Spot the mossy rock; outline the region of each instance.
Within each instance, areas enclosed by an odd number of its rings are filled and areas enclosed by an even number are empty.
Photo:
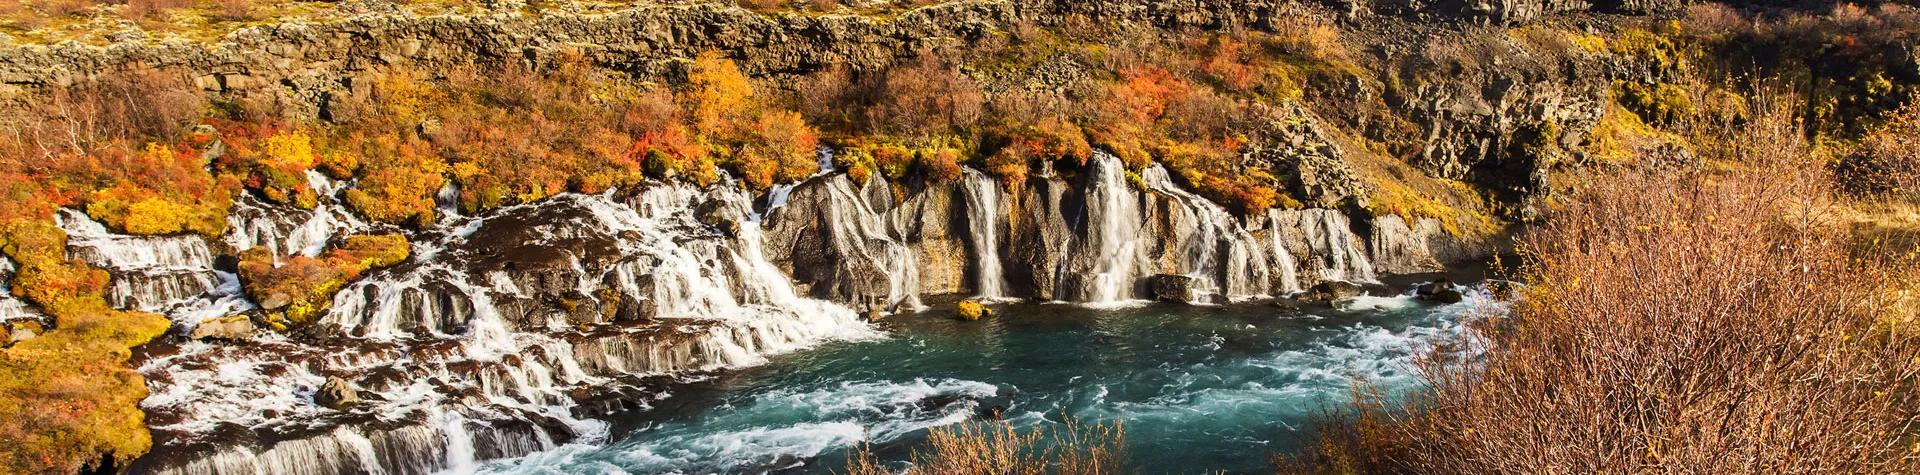
[[[975,301],[968,300],[957,303],[958,318],[969,321],[975,321],[980,320],[983,316],[992,316],[992,311],[980,303]]]

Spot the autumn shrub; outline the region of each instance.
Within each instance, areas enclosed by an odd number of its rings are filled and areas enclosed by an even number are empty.
[[[1529,285],[1508,319],[1482,322],[1465,341],[1445,347],[1485,349],[1476,358],[1436,351],[1419,364],[1423,392],[1404,401],[1387,401],[1360,391],[1363,402],[1337,419],[1307,452],[1279,464],[1290,471],[1363,473],[1876,473],[1905,471],[1911,461],[1920,374],[1920,342],[1880,324],[1890,293],[1888,268],[1852,259],[1855,244],[1831,213],[1831,179],[1810,154],[1786,106],[1758,117],[1747,131],[1724,137],[1753,144],[1721,162],[1743,164],[1734,169],[1637,170],[1588,180],[1585,189],[1524,239],[1522,277]]]
[[[873,148],[870,153],[877,171],[890,180],[897,180],[904,177],[913,163],[914,159],[912,151],[904,146],[896,144],[883,144]]]
[[[1913,197],[1920,193],[1920,105],[1909,104],[1895,114],[1889,122],[1863,140],[1856,150],[1837,161],[1834,166],[1840,184],[1850,193],[1859,196],[1894,197]]]
[[[267,319],[271,327],[280,331],[306,324],[330,305],[333,294],[369,270],[401,263],[411,254],[407,239],[399,235],[354,235],[317,257],[294,256],[277,265],[275,256],[265,248],[255,248],[242,252],[239,268],[244,288],[248,295],[270,312]]]
[[[947,183],[958,179],[964,174],[959,162],[961,155],[961,150],[949,147],[934,147],[916,151],[916,168],[923,177],[934,183]]]
[[[979,121],[984,110],[984,96],[976,82],[932,51],[922,51],[916,59],[905,65],[895,65],[871,79],[877,83],[865,86],[872,97],[870,106],[856,108],[864,112],[869,133],[914,138],[922,138],[963,133]]]
[[[966,423],[930,429],[924,449],[914,451],[911,467],[902,472],[888,468],[876,460],[868,446],[861,446],[851,455],[844,473],[848,475],[986,475],[1009,474],[1102,475],[1128,473],[1125,429],[1120,423],[1087,425],[1069,418],[1065,424],[1028,430],[1003,421]]]
[[[432,224],[436,218],[436,203],[432,197],[444,184],[447,165],[437,157],[423,155],[423,151],[430,146],[419,139],[388,134],[359,141],[359,149],[352,152],[360,157],[362,168],[359,183],[344,193],[345,202],[359,214],[373,221],[408,225],[423,228]]]

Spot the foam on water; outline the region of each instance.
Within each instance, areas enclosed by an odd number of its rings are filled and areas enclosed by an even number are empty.
[[[846,449],[864,441],[884,443],[927,428],[965,421],[978,409],[977,399],[999,395],[999,387],[975,381],[915,379],[895,382],[844,382],[809,389],[787,388],[762,393],[736,403],[731,403],[715,418],[694,423],[671,421],[630,434],[627,441],[601,448],[573,447],[554,454],[544,454],[490,464],[487,473],[612,473],[610,469],[640,473],[681,473],[758,472],[801,464],[828,451]]]
[[[483,461],[554,449],[564,444],[595,445],[606,442],[608,424],[581,416],[576,393],[627,386],[636,374],[669,374],[763,364],[766,355],[805,348],[824,340],[877,338],[848,308],[796,296],[786,278],[760,255],[757,223],[742,223],[733,236],[723,236],[692,218],[697,204],[708,203],[746,214],[746,195],[736,189],[699,190],[683,185],[658,185],[626,195],[566,195],[472,217],[450,215],[441,227],[413,235],[415,259],[393,268],[376,270],[334,295],[329,309],[316,317],[311,330],[332,337],[318,342],[262,331],[250,342],[183,341],[174,351],[151,356],[137,368],[149,378],[150,395],[144,402],[161,452],[212,443],[213,451],[179,455],[145,471],[160,473],[340,473],[354,466],[390,473],[473,472]],[[613,325],[589,335],[559,315],[530,321],[509,313],[538,298],[503,271],[469,272],[465,263],[487,258],[467,250],[466,240],[501,217],[557,213],[573,221],[539,223],[532,230],[540,243],[595,238],[616,246],[620,261],[609,266],[571,257],[575,294],[607,299],[594,289],[605,281],[622,301],[646,301],[660,316],[656,323]],[[200,249],[169,250],[163,241],[128,239],[110,235],[89,220],[67,219],[75,232],[107,264],[194,262]],[[173,308],[167,315],[183,327],[253,309],[232,273],[211,272],[208,296]],[[331,377],[344,377],[363,397],[360,406],[336,410],[315,405],[315,392]],[[255,217],[268,221],[283,208],[260,208]],[[225,443],[239,429],[239,438],[270,437],[257,442]]]

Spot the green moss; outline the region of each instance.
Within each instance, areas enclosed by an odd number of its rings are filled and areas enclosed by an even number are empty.
[[[1695,109],[1691,95],[1685,87],[1669,83],[1643,84],[1634,82],[1616,81],[1614,87],[1616,101],[1646,120],[1664,124],[1672,123],[1693,116]]]

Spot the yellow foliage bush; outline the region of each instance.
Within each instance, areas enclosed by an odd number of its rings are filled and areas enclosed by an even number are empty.
[[[0,249],[21,266],[13,286],[17,295],[38,305],[58,322],[58,329],[0,350],[0,415],[0,441],[0,467],[20,473],[74,473],[98,461],[101,453],[112,453],[121,464],[146,452],[152,443],[137,403],[148,394],[144,380],[125,364],[131,349],[160,335],[169,327],[166,319],[152,314],[111,310],[100,293],[106,282],[105,272],[65,258],[66,235],[48,219],[0,225]]]

